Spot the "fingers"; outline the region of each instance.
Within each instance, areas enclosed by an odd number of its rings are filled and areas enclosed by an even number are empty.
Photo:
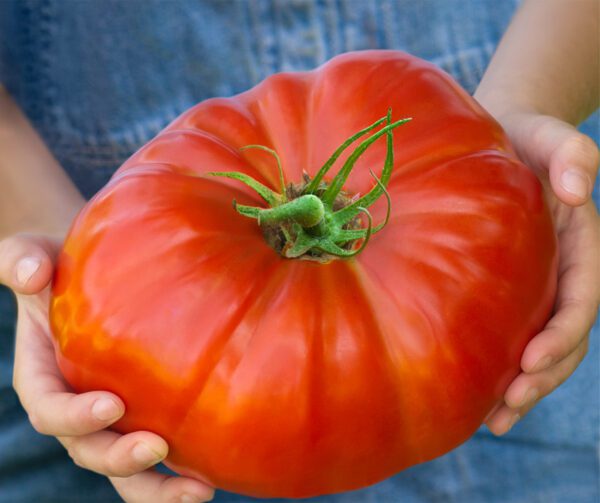
[[[527,346],[521,360],[521,366],[524,371],[529,373],[541,371],[566,357],[577,348],[590,331],[596,317],[600,298],[600,271],[597,254],[600,243],[600,229],[596,212],[590,201],[583,207],[572,209],[569,228],[562,230],[560,236],[560,252],[561,260],[557,299],[556,312],[543,331],[532,339]]]
[[[505,403],[500,407],[486,420],[486,424],[492,433],[496,435],[502,435],[506,433],[537,404],[540,399],[548,395],[558,387],[572,374],[582,361],[588,349],[588,337],[568,356],[555,365],[543,371],[531,374],[521,373],[509,387],[504,397]]]
[[[19,304],[19,321],[17,329],[13,386],[35,429],[40,433],[57,436],[82,435],[105,428],[124,414],[124,404],[115,394],[101,391],[78,394],[72,393],[66,384],[57,366],[53,347],[43,320],[30,315],[23,305],[24,301]]]
[[[581,362],[587,352],[589,339],[587,336],[572,353],[558,363],[542,371],[529,374],[523,373],[518,376],[509,387],[505,395],[505,401],[508,406],[514,409],[518,409],[542,397],[546,396],[553,391],[565,381],[574,371]]]
[[[149,470],[126,478],[111,478],[111,481],[118,492],[127,503],[198,503],[212,500],[214,493],[214,489],[198,481],[183,477],[172,477]]]
[[[562,202],[570,206],[578,206],[584,204],[590,197],[597,174],[599,158],[598,148],[592,139],[577,131],[575,127],[560,120],[552,117],[533,114],[521,114],[505,125],[512,141],[520,157],[539,173],[547,171],[553,191]]]
[[[168,452],[168,446],[162,438],[150,432],[142,431],[123,435],[110,431],[104,430],[92,434],[76,437],[59,437],[61,442],[67,449],[70,456],[78,466],[108,476],[127,477],[147,469],[163,460]]]
[[[53,265],[58,249],[58,243],[49,238],[39,236],[15,235],[0,241],[0,283],[4,284],[17,293],[26,294],[32,294],[41,291],[49,282],[52,276]]]
[[[588,334],[596,316],[600,294],[596,251],[598,247],[599,237],[596,212],[589,201],[585,207],[577,208],[572,211],[569,227],[561,232],[561,271],[558,287],[557,311],[543,331],[532,339],[526,348],[521,360],[521,366],[524,372],[513,381],[505,393],[503,405],[489,416],[486,423],[491,431],[498,435],[504,434],[542,398],[548,395],[564,382],[576,369],[586,354],[588,345]]]
[[[530,341],[522,357],[521,366],[524,372],[529,373],[541,372],[567,357],[579,347],[591,328],[594,320],[595,312],[591,302],[581,302],[573,301],[561,307],[557,313],[550,321],[544,330]]]
[[[583,204],[590,198],[598,168],[598,148],[591,138],[584,135],[565,123],[559,122],[555,135],[558,136],[557,145],[553,150],[548,164],[551,184],[554,192],[561,201],[570,206],[578,206]]]
[[[143,502],[196,502],[212,500],[213,489],[197,481],[181,477],[173,478],[146,470],[167,456],[168,446],[164,440],[151,432],[136,432],[123,436],[105,429],[123,415],[125,408],[123,402],[115,395],[105,392],[95,392],[76,394],[70,392],[57,367],[49,332],[47,316],[47,286],[52,276],[54,262],[59,246],[58,241],[46,237],[18,235],[0,241],[0,282],[19,294],[19,323],[17,329],[13,385],[35,429],[40,433],[57,436],[78,466],[113,477],[112,481],[119,492],[128,503]]]
[[[118,397],[102,392],[91,392],[78,395],[66,392],[50,392],[52,393],[41,394],[29,412],[29,420],[38,433],[55,436],[74,436],[85,435],[105,428],[120,418],[124,412],[124,405]]]

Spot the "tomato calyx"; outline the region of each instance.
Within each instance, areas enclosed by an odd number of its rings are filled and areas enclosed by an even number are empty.
[[[266,208],[242,205],[233,202],[235,210],[242,215],[257,220],[268,244],[284,257],[328,262],[334,258],[351,258],[362,252],[373,234],[383,229],[389,220],[391,201],[386,189],[393,169],[393,129],[412,119],[408,118],[392,122],[390,109],[387,115],[349,138],[337,149],[312,179],[305,172],[303,183],[286,185],[280,158],[274,150],[261,145],[246,145],[242,150],[253,148],[261,149],[273,155],[277,162],[281,187],[281,192],[277,193],[249,176],[238,172],[213,172],[208,174],[238,180],[255,190],[270,207]],[[342,189],[357,160],[367,148],[383,135],[387,136],[387,154],[380,179],[370,170],[376,183],[370,191],[362,197],[348,195]],[[360,143],[348,157],[340,170],[329,183],[324,181],[324,177],[342,153],[355,141],[384,123],[385,126]],[[387,214],[384,221],[374,227],[368,208],[382,196],[386,196],[388,204]],[[362,224],[363,214],[367,219],[367,227]]]

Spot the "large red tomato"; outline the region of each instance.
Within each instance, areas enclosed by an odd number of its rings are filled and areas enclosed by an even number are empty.
[[[150,430],[164,437],[171,447],[167,463],[177,471],[225,489],[249,495],[299,497],[349,490],[379,481],[407,467],[443,455],[473,434],[519,371],[520,356],[529,339],[543,327],[550,314],[555,293],[557,253],[552,221],[536,176],[517,160],[500,126],[450,78],[434,66],[401,52],[376,51],[344,54],[312,72],[277,74],[237,97],[206,100],[185,113],[130,158],[76,218],[59,259],[50,311],[60,368],[75,391],[110,390],[123,398],[128,412],[114,427],[119,431]],[[321,206],[322,221],[306,224],[301,217],[255,218],[268,204],[244,183],[251,177],[262,184],[263,197],[279,208],[307,194]],[[317,187],[308,182],[346,139],[382,119],[346,149]],[[383,184],[388,192],[373,205],[361,198],[349,222],[328,230],[337,213],[368,192],[384,195]],[[279,154],[287,188],[284,199],[275,155],[246,145],[263,145]],[[361,141],[380,135],[360,156],[349,154]],[[364,244],[368,225],[374,232],[360,253],[351,258],[338,258],[330,249],[349,256]],[[335,174],[358,158],[347,180]],[[330,238],[326,246],[323,237],[347,233],[348,243]],[[211,172],[239,172],[238,179],[215,176]],[[413,120],[397,127],[390,122],[406,117]],[[326,188],[344,185],[343,194]],[[389,207],[389,222],[381,228]]]

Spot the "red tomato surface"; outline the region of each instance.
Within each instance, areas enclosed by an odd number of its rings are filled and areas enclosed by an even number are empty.
[[[125,400],[127,412],[114,428],[119,431],[152,430],[166,439],[170,447],[168,466],[225,490],[262,497],[301,497],[350,490],[379,481],[407,467],[440,456],[471,437],[519,371],[520,357],[528,341],[543,327],[551,312],[556,286],[557,246],[551,218],[537,177],[517,159],[499,125],[447,75],[430,64],[398,51],[369,51],[341,55],[312,72],[276,74],[242,95],[207,100],[187,111],[129,159],[76,218],[59,258],[50,309],[59,366],[74,390],[110,390]],[[300,182],[303,170],[313,175],[344,140],[384,115],[391,106],[394,118],[412,117],[412,121],[394,130],[394,172],[388,186],[391,202],[391,219],[356,258],[323,263],[283,258],[267,245],[257,223],[234,212],[231,199],[257,206],[265,205],[251,189],[234,180],[205,176],[210,171],[240,171],[276,190],[280,186],[275,160],[264,151],[238,149],[249,144],[265,145],[279,153],[287,182]],[[387,153],[384,139],[373,144],[358,162],[344,188],[350,194],[367,192],[374,184],[368,168],[380,173]],[[385,218],[385,199],[372,208],[374,223]]]

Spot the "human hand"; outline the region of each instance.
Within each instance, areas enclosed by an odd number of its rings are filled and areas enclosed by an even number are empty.
[[[143,431],[122,435],[106,429],[124,414],[126,408],[120,398],[109,392],[99,391],[77,394],[73,393],[62,377],[56,363],[48,322],[49,286],[61,240],[58,236],[16,235],[0,240],[0,282],[13,290],[17,296],[18,314],[13,385],[34,428],[40,433],[57,437],[77,465],[109,477],[115,488],[127,503],[199,502],[212,500],[213,489],[191,478],[166,476],[148,468],[164,459],[169,447],[162,438],[150,432]]]
[[[515,423],[532,409],[540,400],[558,387],[575,371],[587,352],[589,332],[597,315],[600,301],[600,263],[597,258],[600,247],[600,223],[597,210],[590,198],[598,167],[598,148],[590,138],[580,133],[572,126],[555,118],[531,112],[517,112],[498,117],[521,159],[536,172],[544,187],[546,197],[552,212],[558,237],[559,258],[557,295],[554,313],[543,330],[528,343],[521,360],[521,372],[510,385],[504,396],[504,402],[486,418],[487,427],[496,435],[506,434]]]

